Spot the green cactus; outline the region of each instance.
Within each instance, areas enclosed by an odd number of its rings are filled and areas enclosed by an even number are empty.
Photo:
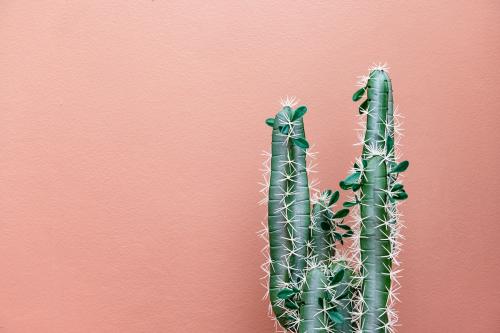
[[[398,214],[396,205],[398,201],[406,199],[407,195],[402,184],[396,182],[399,173],[405,171],[409,163],[405,161],[397,164],[395,154],[393,101],[391,81],[385,68],[378,67],[371,71],[364,86],[354,93],[353,100],[358,101],[367,92],[367,99],[361,104],[359,109],[361,114],[366,114],[367,119],[362,154],[353,171],[340,185],[344,189],[350,189],[355,192],[359,191],[360,210],[359,223],[360,228],[359,241],[361,285],[361,316],[359,324],[362,332],[390,332],[396,319],[392,307],[394,285],[398,282],[394,280],[396,275],[393,269],[393,260],[400,249],[396,239],[399,228],[397,221]]]
[[[395,292],[399,286],[397,279],[397,255],[400,250],[399,235],[400,225],[397,204],[408,197],[398,177],[409,165],[408,161],[397,163],[395,134],[399,131],[394,113],[391,81],[384,66],[375,66],[363,82],[362,86],[353,96],[353,101],[359,101],[366,93],[367,99],[358,107],[362,117],[366,116],[362,155],[356,161],[350,174],[339,184],[342,190],[353,190],[352,200],[343,203],[343,208],[333,210],[341,194],[337,191],[327,190],[311,198],[312,186],[309,182],[307,158],[310,154],[305,136],[303,117],[308,110],[304,105],[293,110],[294,100],[287,99],[275,117],[267,119],[266,123],[272,127],[272,150],[269,156],[270,164],[266,169],[270,177],[265,184],[268,197],[268,221],[266,229],[269,243],[268,274],[268,290],[272,310],[279,325],[289,332],[308,333],[393,332],[397,316],[393,308],[396,299]],[[348,254],[339,254],[339,247],[344,245],[344,239],[353,237]],[[352,209],[355,223],[352,227],[343,222]]]
[[[332,209],[339,197],[339,192],[325,191],[316,199],[313,208],[313,215],[311,220],[311,203],[306,158],[309,145],[305,138],[303,117],[307,110],[305,105],[292,110],[292,103],[287,103],[275,117],[265,121],[273,128],[268,205],[269,259],[269,295],[273,312],[280,325],[289,331],[302,333],[322,331],[330,333],[335,325],[350,325],[349,304],[335,299],[342,284],[350,287],[350,279],[347,284],[344,279],[331,280],[330,265],[335,264],[335,243],[352,236],[353,232],[350,227],[341,223],[350,211],[345,208],[334,213]],[[342,272],[350,269],[345,265]],[[352,272],[344,274],[350,278]]]

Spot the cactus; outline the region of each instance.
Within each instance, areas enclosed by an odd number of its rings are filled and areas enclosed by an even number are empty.
[[[277,322],[285,331],[302,333],[357,332],[393,332],[397,317],[394,306],[399,285],[397,278],[399,262],[397,256],[400,250],[400,224],[397,204],[408,197],[398,176],[409,167],[408,161],[397,163],[396,136],[400,131],[394,111],[391,82],[385,66],[378,65],[370,69],[369,75],[362,78],[359,90],[354,93],[353,100],[358,101],[366,94],[367,98],[359,107],[360,117],[366,117],[366,125],[361,142],[363,148],[361,157],[357,159],[349,175],[339,183],[341,189],[353,191],[352,199],[343,203],[343,208],[333,210],[340,197],[339,191],[325,190],[321,194],[309,180],[311,166],[306,159],[315,157],[310,151],[305,135],[303,118],[307,111],[305,106],[294,108],[296,100],[288,98],[282,102],[282,108],[274,117],[266,120],[266,124],[272,127],[272,149],[265,163],[264,202],[268,203],[267,223],[260,236],[268,241],[268,247],[262,252],[268,255],[264,268],[269,275],[265,277],[270,301],[270,309]],[[350,226],[344,222],[350,212],[356,224]],[[353,238],[348,251],[343,247],[345,238]]]
[[[353,232],[343,221],[349,212],[347,207],[334,212],[333,207],[339,198],[339,192],[327,190],[313,199],[312,216],[311,211],[310,185],[308,179],[308,168],[306,162],[308,143],[305,137],[303,117],[308,109],[304,106],[293,109],[293,100],[287,100],[275,117],[265,121],[272,129],[272,147],[268,196],[269,266],[269,294],[272,310],[279,324],[289,331],[302,333],[313,332],[331,332],[337,326],[351,327],[350,303],[346,297],[350,294],[352,272],[348,266],[334,257],[336,243],[352,236]]]
[[[367,98],[359,107],[360,114],[366,115],[366,123],[365,134],[362,140],[363,148],[361,157],[355,165],[352,173],[339,183],[342,189],[358,192],[360,211],[358,222],[360,228],[359,239],[361,294],[359,299],[361,312],[359,326],[361,332],[392,332],[397,317],[393,308],[395,291],[398,287],[396,264],[395,260],[399,251],[399,230],[397,202],[408,198],[403,185],[397,182],[399,173],[405,171],[409,164],[407,160],[396,164],[394,132],[395,128],[392,89],[391,81],[384,66],[376,66],[365,79],[363,86],[353,94],[353,101],[359,101],[366,93]]]

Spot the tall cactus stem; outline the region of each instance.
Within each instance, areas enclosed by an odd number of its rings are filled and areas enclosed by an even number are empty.
[[[289,151],[288,147],[287,136],[281,133],[278,124],[287,120],[292,109],[286,107],[275,116],[272,134],[271,171],[269,189],[268,214],[269,243],[270,259],[269,296],[273,311],[279,323],[285,328],[290,327],[292,321],[286,314],[286,309],[283,305],[283,300],[278,297],[278,293],[290,280],[288,255],[292,247],[287,227],[289,223],[289,207],[291,198],[288,194],[290,190],[290,185],[287,179],[291,174],[289,166]]]
[[[291,207],[291,216],[292,220],[291,229],[293,252],[294,254],[292,264],[293,269],[291,279],[296,283],[303,273],[306,266],[307,249],[307,245],[310,223],[310,198],[306,159],[306,151],[304,148],[292,143],[291,150],[293,162],[291,165],[293,177],[293,203]],[[296,138],[301,138],[305,139],[305,135],[303,117],[294,120],[295,112],[300,112],[301,108],[299,108],[292,113],[292,117],[290,123],[292,134],[292,141]]]
[[[389,200],[387,195],[388,185],[386,158],[386,136],[389,95],[393,95],[389,86],[390,79],[384,70],[373,70],[370,75],[367,86],[367,121],[362,158],[367,162],[361,187],[361,226],[360,243],[363,281],[362,290],[362,296],[365,306],[361,320],[361,331],[367,333],[384,332],[388,321],[386,308],[391,284],[390,274],[391,266],[391,257],[390,228],[387,223],[389,217],[387,212],[386,205]]]

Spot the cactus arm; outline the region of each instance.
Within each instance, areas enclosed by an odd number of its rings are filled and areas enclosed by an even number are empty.
[[[279,128],[279,124],[286,119],[286,114],[290,113],[290,108],[285,108],[276,115],[273,127],[272,138],[272,147],[271,170],[269,190],[268,215],[269,243],[271,264],[270,265],[269,296],[273,311],[279,323],[284,327],[288,327],[292,324],[286,314],[286,309],[283,304],[283,300],[278,297],[278,293],[289,281],[289,264],[287,259],[291,247],[287,228],[288,218],[288,211],[287,207],[290,199],[284,195],[289,189],[290,185],[286,178],[290,171],[287,170],[288,152],[288,144],[286,140],[287,136],[281,133]]]
[[[310,269],[306,276],[302,292],[301,299],[303,303],[300,309],[300,314],[299,333],[328,333],[329,321],[324,303],[325,301],[325,292],[328,282],[324,274],[319,267]]]
[[[388,217],[386,210],[388,182],[385,152],[386,130],[389,88],[387,74],[381,70],[376,70],[371,73],[367,87],[368,95],[367,124],[362,158],[367,161],[361,188],[361,235],[360,239],[362,270],[363,278],[362,295],[365,305],[364,312],[361,318],[361,326],[362,332],[384,332],[388,320],[386,308],[390,286],[390,270],[391,266],[390,253],[391,246],[389,238],[390,231],[386,222]]]
[[[312,251],[312,256],[316,257],[318,261],[324,261],[329,259],[334,256],[334,244],[332,234],[330,231],[331,227],[330,221],[333,214],[325,205],[324,201],[320,199],[313,206],[313,224],[311,229]]]
[[[306,162],[306,150],[295,143],[295,139],[300,138],[305,140],[305,135],[303,117],[301,116],[295,119],[302,110],[306,110],[305,107],[299,107],[294,112],[292,116],[291,129],[291,148],[292,158],[294,162],[291,166],[293,176],[293,203],[291,207],[292,222],[291,229],[293,254],[292,261],[291,281],[296,281],[301,278],[306,267],[307,247],[307,243],[309,238],[310,216],[310,198]]]
[[[352,304],[351,300],[353,292],[353,272],[344,261],[339,261],[330,265],[330,270],[334,276],[337,271],[343,268],[344,272],[341,281],[333,285],[333,293],[331,302],[335,307],[336,310],[344,320],[340,323],[333,322],[333,331],[336,332],[346,333],[355,331],[352,325]]]

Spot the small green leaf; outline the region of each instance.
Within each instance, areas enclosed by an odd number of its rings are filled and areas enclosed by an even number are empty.
[[[309,148],[309,143],[303,138],[293,138],[292,140],[293,144],[303,149],[305,149]]]
[[[278,128],[281,133],[287,135],[289,133],[290,127],[289,125],[285,125],[283,126],[279,126],[279,128]]]
[[[367,112],[369,105],[369,101],[368,99],[364,101],[359,107],[359,114],[362,114]]]
[[[397,183],[395,184],[394,184],[392,188],[392,192],[396,192],[403,189],[404,186],[402,184],[398,183]]]
[[[408,194],[404,191],[401,191],[399,192],[394,195],[393,196],[394,199],[397,200],[401,201],[406,199],[408,198]]]
[[[343,205],[345,207],[352,207],[358,204],[357,202],[344,202]]]
[[[338,311],[334,308],[327,312],[330,319],[336,324],[342,324],[345,320],[342,314],[338,312]]]
[[[345,209],[342,209],[336,212],[333,217],[334,219],[338,219],[346,217],[349,213],[349,209],[343,208]]]
[[[390,136],[388,136],[386,140],[386,149],[388,153],[391,153],[393,151],[394,145],[394,139]]]
[[[325,231],[329,231],[331,229],[331,225],[330,224],[326,222],[322,222],[320,225],[322,230],[323,229]]]
[[[350,226],[343,224],[338,224],[338,227],[342,229],[347,230],[347,231],[352,230]]]
[[[277,295],[278,298],[286,300],[287,299],[289,299],[294,296],[297,292],[291,289],[286,288],[281,290],[280,290]]]
[[[408,168],[409,164],[409,162],[407,161],[403,161],[395,166],[395,167],[391,169],[390,173],[399,173],[403,172]]]
[[[344,276],[345,271],[344,268],[340,268],[334,275],[331,279],[331,281],[329,281],[333,284],[336,284],[341,281]]]
[[[340,241],[342,240],[342,234],[335,232],[332,234],[334,235],[334,239]]]
[[[344,233],[343,237],[346,238],[348,238],[352,236],[353,234],[353,230],[351,230],[347,231],[346,233]]]
[[[351,174],[344,180],[344,181],[349,184],[353,184],[358,182],[360,178],[361,174],[360,172],[356,172]]]
[[[366,89],[365,87],[362,87],[353,94],[352,99],[355,102],[362,98],[365,93]]]
[[[295,121],[299,119],[304,116],[304,115],[307,111],[307,107],[305,106],[299,106],[294,112],[292,117],[292,121]]]
[[[334,204],[338,201],[339,197],[340,196],[339,191],[335,191],[330,198],[330,202],[329,200],[328,206],[330,206]]]
[[[273,118],[270,118],[266,119],[265,123],[269,126],[272,127],[274,126],[275,119]]]
[[[356,184],[352,185],[352,189],[355,193],[361,186],[361,184]]]
[[[361,172],[354,172],[346,177],[344,180],[339,183],[340,187],[345,190],[351,188],[359,182],[361,174]]]
[[[286,299],[284,303],[286,307],[290,309],[297,310],[299,309],[299,307],[297,303],[289,299]]]
[[[349,186],[344,182],[346,181],[341,181],[340,180],[339,185],[342,188],[340,189],[347,190],[351,187]]]

